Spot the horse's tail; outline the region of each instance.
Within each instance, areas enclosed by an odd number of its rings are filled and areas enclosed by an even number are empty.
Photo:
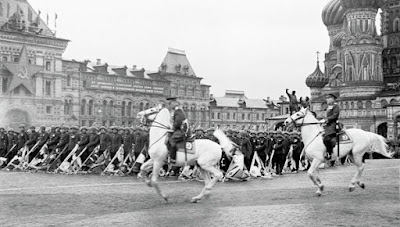
[[[232,152],[234,148],[233,142],[226,136],[222,130],[216,129],[213,134],[219,141],[220,143],[220,145],[223,150],[228,157],[232,157]]]
[[[388,149],[389,147],[387,143],[387,139],[380,135],[370,132],[370,137],[372,141],[372,145],[370,151],[370,153],[375,152],[380,154],[386,157],[391,158],[392,158],[392,156],[388,151]]]

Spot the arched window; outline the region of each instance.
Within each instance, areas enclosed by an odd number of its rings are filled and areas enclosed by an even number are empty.
[[[81,103],[81,115],[85,115],[86,113],[85,108],[86,110],[86,101],[84,98]]]
[[[126,108],[126,104],[124,100],[122,103],[121,112],[121,116],[124,117],[125,115]]]
[[[88,104],[88,114],[89,116],[93,116],[94,102],[93,100],[90,100]]]
[[[387,100],[386,99],[382,99],[384,100],[381,100],[381,108],[386,108],[388,104]]]
[[[150,104],[148,103],[146,103],[145,107],[145,111],[146,110],[150,108]]]
[[[349,103],[347,102],[345,102],[345,109],[349,109]]]
[[[71,77],[69,74],[67,77],[67,86],[71,86]]]
[[[398,32],[400,29],[400,22],[399,24],[400,19],[398,18],[396,18],[393,23],[393,32]]]
[[[353,109],[354,109],[354,102],[351,102],[350,104],[350,108]]]
[[[3,62],[7,62],[8,60],[9,59],[5,56],[3,56],[2,59]]]
[[[71,105],[71,100],[65,100],[64,103],[64,115],[71,115],[71,107],[70,109]]]
[[[372,106],[372,102],[371,101],[367,101],[366,104],[366,109],[372,109],[373,107]]]
[[[396,57],[393,56],[391,59],[391,67],[392,69],[396,69],[397,67],[397,61]]]
[[[51,62],[50,61],[46,61],[45,66],[46,71],[51,71]]]
[[[392,99],[390,102],[391,105],[399,103],[398,102],[396,99]]]
[[[145,103],[141,102],[139,107],[141,108],[139,108],[141,112],[142,111],[144,110],[144,104]]]
[[[103,100],[102,111],[103,116],[106,116],[107,110],[107,101],[105,100]]]
[[[109,104],[108,112],[108,116],[113,116],[114,114],[114,102],[112,101],[110,101]]]
[[[15,57],[14,60],[15,63],[19,62],[19,58],[17,57]]]
[[[132,115],[132,102],[128,102],[127,108],[126,111],[126,115],[129,117],[133,116]]]

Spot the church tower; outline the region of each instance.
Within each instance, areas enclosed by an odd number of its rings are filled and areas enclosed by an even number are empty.
[[[343,50],[343,66],[344,82],[343,86],[340,90],[340,97],[365,97],[372,96],[382,90],[383,82],[383,77],[381,64],[382,60],[383,43],[381,38],[377,33],[375,23],[378,10],[383,4],[383,0],[341,0],[345,13],[345,32]]]
[[[383,43],[384,47],[383,54],[383,71],[384,81],[388,84],[396,84],[400,83],[400,57],[398,57],[400,50],[400,0],[388,0],[382,8],[381,18]]]

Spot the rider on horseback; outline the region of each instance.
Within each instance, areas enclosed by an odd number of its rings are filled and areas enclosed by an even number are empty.
[[[335,140],[337,131],[336,126],[339,117],[340,109],[339,105],[335,102],[335,101],[337,97],[332,94],[328,94],[330,95],[327,95],[326,99],[328,106],[327,110],[327,114],[324,127],[325,131],[323,141],[327,149],[326,159],[330,160],[331,159],[331,155],[335,146]]]
[[[186,117],[185,113],[183,110],[182,106],[177,102],[176,101],[177,98],[167,98],[167,100],[171,101],[170,108],[171,106],[171,111],[173,111],[173,116],[172,120],[173,124],[172,126],[173,128],[173,132],[169,139],[170,149],[169,147],[170,155],[170,163],[175,165],[176,161],[176,153],[179,148],[183,148],[184,147],[179,147],[177,146],[183,144],[185,147],[184,143],[188,137],[189,139],[191,135],[189,124]]]

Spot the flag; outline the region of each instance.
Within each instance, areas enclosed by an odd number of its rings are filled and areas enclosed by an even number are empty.
[[[7,3],[7,18],[11,17],[10,16],[10,5],[11,4]]]
[[[31,8],[28,8],[28,21],[31,22],[33,21],[33,14]]]
[[[57,26],[57,21],[58,17],[57,13],[55,13],[55,29]]]

